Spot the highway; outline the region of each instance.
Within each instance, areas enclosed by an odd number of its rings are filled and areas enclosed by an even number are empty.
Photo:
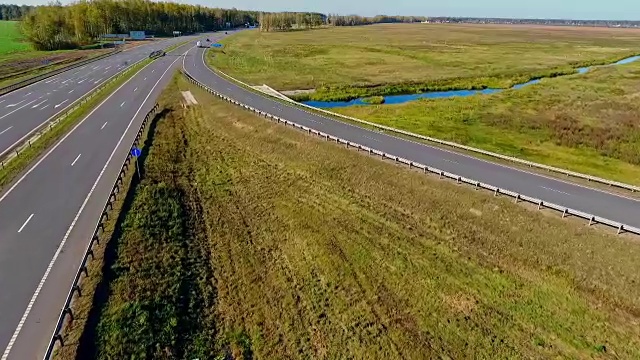
[[[123,161],[145,115],[153,106],[158,96],[181,64],[182,55],[195,44],[195,38],[183,37],[171,41],[193,40],[188,43],[147,65],[121,86],[97,107],[33,165],[8,189],[0,195],[0,319],[0,359],[41,359],[52,334],[72,281]],[[141,49],[128,56],[130,61],[147,56],[149,48]],[[23,94],[38,91],[42,94],[44,88],[32,87],[19,92]],[[107,59],[115,66],[124,58]],[[99,76],[85,71],[84,77]],[[66,89],[75,89],[76,81]],[[210,38],[219,38],[224,35],[214,34]],[[68,75],[77,79],[80,73]],[[18,95],[12,94],[9,98],[15,100]],[[104,66],[107,62],[89,66]]]
[[[261,95],[237,85],[226,78],[211,71],[205,63],[204,57],[205,49],[190,49],[195,56],[186,57],[182,67],[194,78],[213,89],[240,102],[271,114],[323,132],[403,158],[508,190],[598,216],[632,226],[640,228],[640,201],[622,196],[594,189],[534,173],[528,172],[466,155],[366,129],[318,115],[308,113],[294,106],[284,104],[265,95]]]
[[[164,48],[185,40],[179,37],[163,40],[159,40],[134,47],[74,69],[69,70],[31,85],[12,92],[0,97],[0,157],[16,144],[25,140],[41,125],[54,116],[65,111],[77,100],[106,81],[111,77],[131,66],[135,63],[148,57],[151,51]]]

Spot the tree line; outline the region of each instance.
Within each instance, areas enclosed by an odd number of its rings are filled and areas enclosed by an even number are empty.
[[[281,12],[277,13],[260,13],[258,20],[261,31],[287,31],[295,28],[298,29],[307,29],[322,26],[326,23],[326,17],[324,14],[316,13],[286,12]]]
[[[366,17],[355,15],[342,16],[340,15],[329,15],[327,20],[330,25],[337,26],[353,26],[368,25],[382,23],[410,23],[426,21],[427,17],[417,16],[395,16],[379,15],[372,17]]]
[[[166,2],[155,2],[148,0],[82,0],[65,6],[59,3],[36,7],[31,11],[24,15],[21,28],[27,39],[39,50],[53,50],[74,48],[93,43],[103,34],[126,33],[138,30],[159,36],[171,36],[174,30],[186,34],[225,28],[228,24],[233,28],[257,21],[258,12],[232,9],[209,8],[197,5],[189,5]]]
[[[32,6],[24,5],[4,4],[0,4],[0,20],[19,20],[25,15],[33,8]]]

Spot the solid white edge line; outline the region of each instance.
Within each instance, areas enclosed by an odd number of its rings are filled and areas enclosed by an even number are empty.
[[[13,346],[43,286],[50,272],[76,223],[88,201],[91,196],[118,148],[126,135],[135,118],[139,113],[153,91],[166,74],[179,59],[178,57],[165,71],[152,88],[147,96],[130,121],[127,127],[123,133],[88,194],[63,238],[56,251],[33,295],[25,311],[0,360],[7,360]],[[33,167],[20,179],[21,181],[25,177],[60,144],[69,136],[67,135]],[[136,76],[134,75],[115,91],[111,94],[113,95],[123,86]],[[83,121],[68,133],[70,134],[83,122],[92,114],[89,114]],[[153,61],[141,69],[138,73],[153,63]],[[0,200],[0,202],[6,197],[6,193]],[[96,109],[105,102],[108,98],[96,108]],[[187,54],[189,48],[183,55]],[[16,187],[14,185],[10,190]]]
[[[18,233],[21,233],[22,231],[30,221],[33,218],[34,214],[32,213],[26,220],[20,228],[19,227]]]

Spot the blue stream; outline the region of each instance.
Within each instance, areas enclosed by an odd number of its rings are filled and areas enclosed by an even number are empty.
[[[463,97],[479,94],[493,94],[506,90],[504,89],[484,89],[482,90],[461,90],[439,91],[428,92],[416,94],[396,95],[384,96],[385,104],[399,104],[423,98],[434,99],[442,98]],[[365,102],[363,97],[349,101],[303,101],[302,103],[315,107],[326,108],[332,108],[345,107],[357,105],[372,105]],[[605,66],[623,65],[640,60],[640,56],[633,56]],[[515,85],[510,89],[519,89],[526,86],[539,83],[539,79]],[[577,74],[583,74],[589,71],[592,67],[583,67],[576,70]]]

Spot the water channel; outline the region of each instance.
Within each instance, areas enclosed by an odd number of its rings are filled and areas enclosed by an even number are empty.
[[[417,94],[395,95],[384,96],[385,104],[400,104],[415,100],[424,98],[431,99],[458,97],[463,97],[481,94],[487,95],[497,93],[507,89],[484,89],[482,90],[461,90],[439,91],[421,93]],[[335,108],[352,106],[357,105],[372,105],[364,101],[365,98],[359,98],[349,101],[303,101],[302,103],[312,106],[322,108]],[[640,56],[633,56],[605,66],[611,66],[628,64],[640,60]],[[539,83],[541,79],[537,79],[524,83],[515,85],[510,89],[519,89],[526,86]],[[583,74],[589,71],[593,67],[583,67],[576,69],[576,73]]]

